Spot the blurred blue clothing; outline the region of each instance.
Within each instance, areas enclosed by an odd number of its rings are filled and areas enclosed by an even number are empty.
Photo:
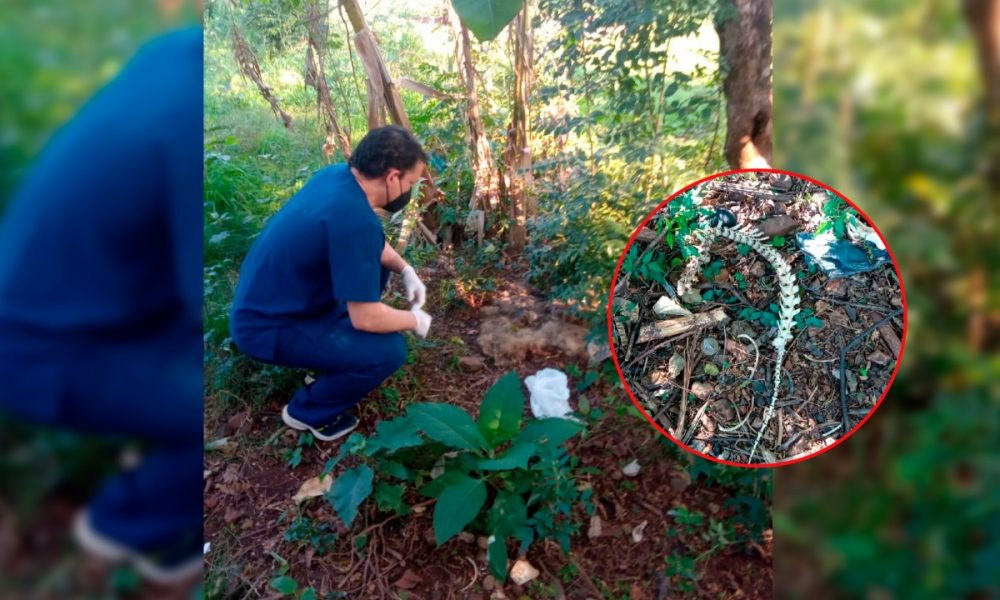
[[[0,406],[8,412],[40,422],[81,431],[147,440],[152,448],[139,468],[112,478],[90,506],[95,522],[122,534],[121,541],[146,550],[174,541],[181,530],[200,533],[202,517],[202,161],[202,29],[192,28],[165,34],[151,41],[52,138],[14,198],[0,228]]]
[[[328,166],[318,172],[270,219],[256,240],[243,263],[233,303],[231,326],[232,338],[242,351],[259,360],[270,362],[276,359],[277,332],[286,327],[297,328],[304,336],[317,337],[330,332],[341,315],[346,313],[346,302],[378,302],[381,294],[380,283],[381,257],[385,242],[383,227],[347,164]]]
[[[284,366],[315,369],[321,373],[314,383],[297,391],[288,408],[292,417],[318,427],[353,407],[404,363],[406,343],[401,333],[378,334],[355,330],[347,312],[347,302],[379,302],[390,272],[380,265],[385,242],[384,229],[347,165],[333,165],[320,171],[270,219],[243,263],[234,302],[231,323],[232,338],[241,351],[261,361]]]

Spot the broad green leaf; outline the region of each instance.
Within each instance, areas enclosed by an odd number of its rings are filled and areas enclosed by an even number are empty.
[[[492,532],[499,537],[507,536],[512,534],[524,525],[527,519],[527,510],[522,495],[505,490],[498,493],[489,512],[489,527]]]
[[[489,41],[497,37],[502,30],[510,23],[522,7],[522,0],[452,0],[452,4],[461,21],[475,36],[481,42]]]
[[[399,484],[393,485],[380,482],[376,486],[374,496],[379,509],[387,511],[393,511],[400,515],[405,515],[409,513],[409,508],[403,500],[403,496],[405,492],[405,487]]]
[[[525,403],[525,397],[521,387],[521,382],[516,372],[512,371],[502,377],[488,390],[481,406],[478,419],[478,427],[483,436],[493,448],[511,439],[519,430]]]
[[[439,497],[442,492],[445,488],[467,476],[466,472],[453,468],[449,468],[443,474],[424,485],[418,490],[420,494],[429,497],[435,498]]]
[[[506,545],[506,539],[502,536],[494,535],[489,538],[489,542],[487,548],[487,554],[490,571],[497,580],[502,581],[506,581],[508,556]]]
[[[304,589],[299,598],[299,600],[316,600],[317,597],[315,589],[311,587]]]
[[[412,481],[413,476],[406,467],[396,461],[382,460],[378,464],[378,469],[379,473],[405,481]]]
[[[372,492],[373,471],[365,464],[345,472],[335,480],[330,490],[327,494],[328,499],[345,524],[349,527],[357,515],[357,508]]]
[[[281,576],[270,580],[270,586],[279,592],[285,595],[292,595],[296,592],[298,584],[295,579],[287,576]]]
[[[477,468],[484,470],[497,470],[524,469],[532,455],[536,452],[537,448],[536,444],[529,442],[516,442],[500,457],[493,459],[484,459],[477,462]]]
[[[583,430],[583,424],[573,420],[560,418],[547,418],[529,421],[513,443],[534,443],[540,446],[544,445],[559,446]]]
[[[430,438],[455,448],[471,450],[487,449],[489,446],[468,414],[456,406],[438,403],[420,403],[409,406],[408,415],[412,417],[413,423]]]
[[[418,446],[424,442],[416,430],[412,419],[406,416],[380,422],[376,427],[376,433],[368,439],[365,449],[365,454],[371,456],[379,450],[384,449],[391,452],[407,447]]]
[[[439,546],[458,533],[477,516],[487,497],[486,487],[481,480],[462,475],[458,480],[444,489],[437,500],[433,517],[433,524],[437,543]]]

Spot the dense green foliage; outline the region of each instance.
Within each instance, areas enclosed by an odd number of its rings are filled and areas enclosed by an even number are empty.
[[[908,303],[908,330],[902,370],[878,415],[832,456],[778,471],[774,534],[778,543],[776,580],[805,574],[801,560],[825,567],[814,569],[815,589],[833,587],[851,596],[888,594],[911,598],[994,596],[1000,584],[996,567],[1000,553],[1000,491],[996,458],[999,440],[996,334],[969,325],[977,311],[997,312],[999,287],[995,276],[978,292],[974,274],[994,271],[1000,255],[996,240],[998,195],[982,174],[988,166],[980,80],[970,34],[956,2],[852,1],[836,3],[791,3],[775,5],[775,153],[777,166],[801,171],[837,187],[860,206],[883,231],[900,264]],[[978,347],[972,345],[977,331],[986,337]]]
[[[540,214],[529,223],[528,259],[534,283],[591,319],[599,332],[611,269],[630,232],[649,209],[690,178],[722,166],[720,144],[725,134],[710,4],[652,12],[640,6],[594,3],[563,10],[557,3],[544,2],[534,20],[536,66],[531,108],[535,190]],[[228,311],[240,262],[265,221],[320,167],[341,157],[324,158],[313,93],[303,87],[302,70],[305,33],[301,12],[291,2],[245,3],[235,12],[228,3],[215,1],[206,6],[206,263],[206,369],[209,394],[226,403],[235,398],[261,398],[291,387],[298,374],[259,367],[240,357],[228,337]],[[427,19],[443,10],[444,4],[429,13],[427,8],[373,6],[367,17],[374,25],[389,69],[449,95],[443,99],[429,99],[403,88],[402,95],[412,126],[430,153],[432,175],[447,199],[440,212],[444,224],[464,222],[472,185],[462,84],[451,52],[455,32]],[[473,43],[480,108],[496,167],[500,170],[510,115],[512,68],[506,32],[490,43]],[[356,143],[366,130],[364,74],[351,51],[340,15],[333,10],[325,64],[340,121]],[[437,298],[447,302],[492,289],[491,271],[498,269],[507,215],[489,214],[486,225],[495,238],[477,250],[471,240],[452,257],[459,277],[443,282]],[[228,31],[236,23],[256,50],[264,78],[293,118],[293,131],[285,131],[251,83],[242,78],[233,59]],[[405,253],[415,265],[431,259],[435,251],[416,237]],[[391,239],[399,229],[389,226]]]
[[[554,418],[527,421],[522,428],[522,415],[526,402],[517,373],[512,372],[499,379],[487,393],[476,421],[461,409],[449,404],[429,403],[410,404],[406,415],[380,423],[371,437],[354,434],[343,445],[338,459],[355,454],[366,461],[342,473],[333,483],[327,497],[347,526],[354,521],[360,504],[373,493],[379,508],[407,515],[409,508],[405,498],[412,490],[436,500],[433,521],[436,542],[439,546],[466,528],[490,536],[486,553],[493,575],[503,581],[507,574],[507,539],[511,537],[520,542],[518,553],[522,555],[533,542],[554,538],[567,553],[571,535],[580,528],[573,520],[573,510],[579,503],[593,513],[589,490],[578,491],[575,476],[592,470],[577,468],[578,460],[567,453],[561,445],[582,431],[584,426],[575,420]]]
[[[533,224],[530,256],[534,278],[587,314],[599,307],[606,297],[611,274],[607,267],[618,258],[630,233],[647,212],[676,189],[724,166],[720,148],[725,133],[715,34],[710,26],[714,2],[669,3],[628,3],[578,0],[571,2],[541,1],[538,12],[560,26],[554,36],[544,44],[536,71],[554,75],[537,83],[536,153],[540,215]]]

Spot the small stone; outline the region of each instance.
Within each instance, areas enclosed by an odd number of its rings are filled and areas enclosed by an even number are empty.
[[[484,536],[481,536],[476,539],[478,545],[480,549],[485,550],[487,549],[488,545],[488,538]]]
[[[719,342],[715,339],[710,337],[702,338],[701,347],[702,351],[705,355],[712,356],[718,353],[720,347]]]
[[[640,466],[637,460],[632,460],[629,464],[622,468],[622,472],[625,476],[630,477],[634,477],[638,474],[640,470]]]
[[[763,263],[758,261],[750,268],[749,272],[753,277],[758,278],[765,276],[765,267]]]
[[[765,235],[769,237],[780,236],[784,236],[790,234],[798,228],[798,222],[792,217],[785,215],[776,215],[769,218],[757,225],[758,229]]]
[[[677,304],[674,300],[666,296],[661,296],[657,301],[652,308],[654,316],[659,319],[665,319],[669,317],[687,316],[691,316],[691,312]]]
[[[670,485],[673,490],[678,492],[682,492],[690,486],[692,482],[690,475],[686,469],[681,468],[674,472],[670,480]]]
[[[586,350],[588,357],[588,365],[593,366],[611,357],[610,347],[608,343],[587,342]]]
[[[867,360],[873,363],[881,366],[885,366],[889,364],[892,359],[887,355],[881,351],[877,350],[866,356]]]
[[[716,416],[716,421],[726,423],[735,419],[734,411],[730,403],[727,400],[721,399],[714,402],[711,406],[712,414]]]
[[[602,534],[602,523],[600,517],[597,515],[593,515],[590,521],[590,525],[587,534],[589,539],[599,538]]]
[[[483,580],[482,585],[483,589],[488,592],[493,590],[496,586],[496,582],[495,578],[491,575],[487,575]]]
[[[648,524],[648,520],[644,520],[644,521],[634,528],[631,533],[631,536],[634,543],[640,543],[643,539],[643,534],[644,530]]]
[[[670,359],[668,363],[668,368],[667,372],[669,377],[672,379],[678,376],[683,372],[685,364],[684,358],[676,352]]]
[[[525,559],[518,559],[511,568],[510,575],[511,581],[517,585],[523,585],[538,577],[539,571],[535,568]]]
[[[483,358],[478,356],[463,356],[458,361],[459,365],[465,372],[477,372],[483,370],[485,367],[485,362]]]
[[[763,421],[761,417],[758,417],[753,420],[752,425],[754,429],[760,429],[763,424]]]
[[[475,536],[468,532],[462,531],[457,536],[460,541],[471,544],[471,543],[475,542]]]
[[[691,393],[695,395],[696,398],[704,400],[714,391],[714,387],[712,384],[701,382],[696,382],[691,385]]]
[[[840,299],[844,298],[847,296],[849,288],[849,281],[846,279],[841,278],[830,280],[825,287],[825,291],[828,296]]]
[[[248,411],[241,411],[231,416],[227,421],[227,434],[231,434],[237,432],[248,421],[250,416]]]
[[[847,386],[850,392],[852,393],[856,392],[858,383],[857,377],[855,373],[850,370],[845,371],[846,375]]]
[[[480,309],[481,313],[485,316],[497,316],[500,312],[500,307],[493,305],[489,306],[485,306]]]

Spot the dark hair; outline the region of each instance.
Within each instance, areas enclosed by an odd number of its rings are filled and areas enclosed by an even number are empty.
[[[370,130],[359,143],[348,161],[350,166],[355,168],[366,177],[373,178],[382,176],[391,168],[407,171],[420,161],[427,163],[428,157],[413,134],[400,126],[388,125]]]

